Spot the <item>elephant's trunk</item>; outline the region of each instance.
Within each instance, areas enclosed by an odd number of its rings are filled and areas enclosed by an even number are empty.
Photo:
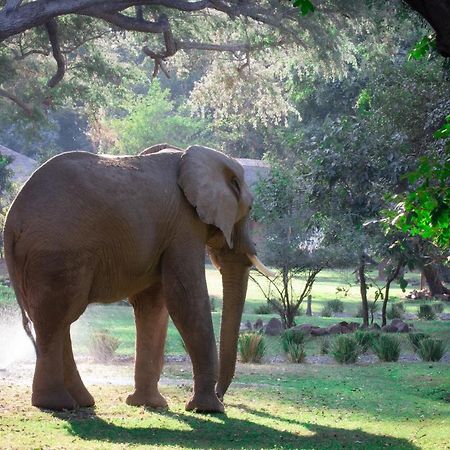
[[[238,338],[240,325],[247,288],[250,267],[246,264],[238,264],[234,263],[230,263],[222,264],[221,268],[223,287],[223,305],[220,340],[220,365],[219,378],[216,390],[219,398],[222,399],[232,380],[235,372]]]

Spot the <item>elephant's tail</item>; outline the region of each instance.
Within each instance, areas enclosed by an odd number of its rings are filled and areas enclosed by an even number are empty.
[[[22,324],[25,331],[32,343],[37,355],[37,347],[35,338],[32,332],[32,322],[24,306],[24,293],[17,275],[17,262],[15,261],[14,248],[16,243],[16,239],[13,233],[9,232],[5,225],[4,236],[4,255],[12,287],[13,287],[22,317]]]

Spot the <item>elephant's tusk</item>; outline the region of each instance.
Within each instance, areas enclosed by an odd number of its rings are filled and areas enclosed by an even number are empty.
[[[270,278],[275,278],[276,274],[266,267],[259,259],[256,255],[247,254],[247,256],[254,266],[263,274]]]
[[[213,255],[210,253],[209,252],[209,256],[212,263],[216,269],[220,272],[221,268],[217,258]]]

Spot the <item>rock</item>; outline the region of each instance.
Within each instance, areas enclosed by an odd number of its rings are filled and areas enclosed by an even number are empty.
[[[398,331],[396,327],[391,325],[386,325],[382,327],[381,330],[388,333],[393,333]]]
[[[243,333],[247,332],[252,331],[252,326],[250,322],[248,321],[245,323],[241,323],[240,326],[239,332],[242,333]],[[249,324],[250,326],[250,327],[248,326]]]
[[[252,331],[253,329],[252,323],[248,320],[247,320],[245,324],[245,325],[249,331]]]
[[[312,336],[321,336],[330,334],[329,330],[326,328],[315,327],[311,329],[310,332]]]
[[[265,328],[264,332],[266,335],[273,336],[278,336],[282,334],[284,330],[283,326],[280,320],[276,318],[271,318]]]
[[[314,329],[321,328],[310,324],[306,323],[304,324],[298,325],[292,328],[293,329],[302,331],[306,333],[311,333],[311,330]]]
[[[253,326],[253,329],[256,330],[261,330],[264,326],[264,324],[261,318],[258,318],[255,322]]]
[[[440,320],[449,321],[450,319],[450,313],[441,313],[439,316]]]
[[[376,324],[378,323],[374,323],[368,328],[371,330],[379,330],[381,329],[380,325]]]
[[[344,326],[340,324],[337,324],[333,325],[328,328],[329,334],[346,334],[351,332],[351,330],[345,326]]]
[[[400,319],[393,319],[391,322],[391,326],[395,327],[398,332],[402,332],[402,333],[411,331],[410,330],[410,328],[407,323],[406,323]]]
[[[359,323],[355,322],[350,322],[347,327],[352,331],[356,331],[359,327]]]

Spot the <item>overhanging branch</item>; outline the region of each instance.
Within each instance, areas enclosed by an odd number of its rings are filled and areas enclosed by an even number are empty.
[[[63,55],[61,51],[58,33],[58,27],[56,19],[52,18],[46,23],[46,27],[49,38],[51,44],[53,56],[57,63],[57,71],[53,77],[48,81],[47,86],[51,88],[55,86],[61,81],[64,76],[65,72],[65,63]]]
[[[13,94],[5,90],[0,88],[0,96],[8,99],[14,103],[22,109],[29,118],[33,115],[33,109],[27,104],[22,100]]]

